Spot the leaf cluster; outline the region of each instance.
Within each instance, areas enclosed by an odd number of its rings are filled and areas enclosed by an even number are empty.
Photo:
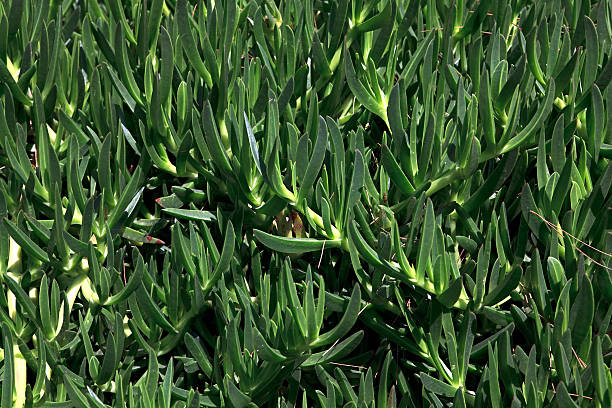
[[[227,0],[63,1],[7,0],[0,7],[0,407],[148,408],[293,406],[394,407],[612,406],[612,85],[612,6],[609,1],[451,0]]]

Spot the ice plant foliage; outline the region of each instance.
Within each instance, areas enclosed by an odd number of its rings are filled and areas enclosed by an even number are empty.
[[[243,407],[608,407],[612,406],[612,2],[605,0],[144,0],[7,0],[0,3],[0,407],[150,408]]]

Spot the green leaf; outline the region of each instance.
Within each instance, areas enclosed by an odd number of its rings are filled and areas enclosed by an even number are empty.
[[[2,394],[1,405],[4,407],[13,407],[14,382],[15,374],[12,333],[7,324],[3,321],[2,326],[4,356],[4,363],[2,381]]]
[[[353,166],[353,170],[347,203],[347,208],[351,209],[355,205],[359,199],[360,191],[363,186],[364,182],[364,164],[363,157],[360,151],[356,149],[355,153],[355,157]]]
[[[389,368],[391,364],[392,360],[392,354],[390,350],[386,356],[382,367],[380,371],[379,387],[378,389],[377,404],[381,407],[394,408],[390,401],[394,400],[394,392],[393,385],[388,396],[387,392],[389,377]]]
[[[556,67],[559,54],[561,36],[562,24],[559,24],[558,21],[559,15],[555,14],[551,22],[553,26],[553,30],[551,40],[546,62],[546,76],[549,77],[553,75],[555,67]]]
[[[168,32],[163,25],[160,29],[160,35],[159,37],[162,57],[160,73],[160,91],[159,89],[160,100],[163,104],[167,101],[171,88],[174,69],[174,51],[172,41]],[[163,1],[154,1],[153,2],[151,13],[153,14],[155,8],[162,5]]]
[[[503,156],[503,157],[497,166],[480,186],[463,205],[466,212],[470,213],[474,211],[498,189],[499,189],[507,178],[511,175],[517,160],[518,152],[511,151]]]
[[[339,248],[342,244],[342,239],[326,240],[320,240],[312,238],[290,238],[272,235],[254,228],[253,232],[256,239],[270,249],[284,253],[293,254],[316,251],[321,251],[326,248]]]
[[[178,263],[187,270],[190,276],[196,276],[196,266],[195,266],[191,251],[186,242],[179,223],[173,225],[171,230],[173,247],[174,248],[173,255],[175,259],[180,260]]]
[[[595,303],[593,289],[592,285],[588,277],[585,275],[580,282],[578,294],[576,296],[570,310],[570,317],[569,326],[571,329],[573,347],[579,350],[585,340],[590,340],[591,325],[593,320]]]
[[[558,173],[561,173],[564,167],[566,158],[566,150],[564,138],[564,117],[560,116],[557,120],[554,127],[551,144],[551,159],[554,171]]]
[[[583,83],[582,85],[584,90],[588,90],[594,82],[597,75],[599,55],[599,44],[597,31],[593,22],[588,15],[584,15],[585,42],[586,44],[586,54],[583,73]]]
[[[206,100],[202,113],[202,125],[203,127],[208,149],[215,164],[224,172],[231,173],[232,169],[230,162],[217,128],[210,103]]]
[[[516,95],[518,95],[518,86],[523,78],[526,70],[526,65],[525,58],[521,58],[520,62],[514,71],[510,76],[501,90],[494,102],[494,105],[497,112],[500,112],[505,109],[507,105],[512,99]],[[512,112],[512,107],[509,111]]]
[[[152,349],[148,349],[148,359],[147,370],[144,376],[144,384],[143,384],[146,388],[146,390],[150,396],[153,396],[158,387],[159,369],[159,365],[157,357]]]
[[[40,317],[44,333],[47,339],[51,339],[55,336],[55,332],[56,328],[52,327],[52,323],[49,302],[49,287],[47,277],[47,275],[43,275],[40,285],[39,294],[39,307]]]
[[[174,208],[163,208],[162,211],[163,212],[177,218],[196,221],[216,221],[216,216],[212,213],[208,211],[193,210]]]
[[[307,339],[308,333],[307,323],[304,309],[298,297],[297,290],[291,271],[291,268],[288,261],[286,261],[283,266],[285,279],[284,284],[287,296],[289,309],[293,318],[293,320],[299,330],[299,335],[296,331],[296,340],[301,343],[302,339]]]
[[[134,272],[125,286],[116,294],[108,298],[104,303],[107,306],[112,306],[121,302],[125,301],[134,291],[140,287],[144,272],[144,261],[142,257],[143,256],[139,256],[137,262]]]
[[[536,39],[538,31],[538,26],[536,25],[531,31],[527,40],[527,58],[529,67],[536,80],[542,85],[546,85],[546,82],[538,61],[538,57],[536,53]]]
[[[571,172],[573,164],[572,160],[567,160],[560,175],[553,194],[552,199],[552,209],[554,213],[560,215],[560,211],[563,204],[568,196],[568,193],[571,186]]]
[[[38,342],[37,350],[38,354],[38,368],[36,376],[36,382],[33,387],[32,390],[33,395],[39,395],[39,394],[46,382],[47,355],[45,342]],[[42,333],[38,332],[38,333],[42,338]]]
[[[170,324],[157,305],[153,301],[152,297],[148,292],[143,283],[142,282],[138,289],[135,291],[138,304],[145,314],[146,317],[151,319],[158,325],[162,328],[172,333],[177,333],[176,329]]]
[[[460,408],[465,408],[466,406],[465,395],[464,397],[463,389],[459,388],[458,388],[455,394],[453,402],[453,407]]]
[[[2,219],[8,231],[11,236],[28,255],[43,262],[50,262],[49,258],[46,252],[41,248],[33,241],[17,226],[10,221],[6,217]]]
[[[205,290],[210,290],[220,277],[229,269],[231,260],[234,254],[235,242],[235,234],[233,225],[230,219],[228,220],[225,232],[225,235],[222,252],[218,262],[214,269],[211,277],[205,286]]]
[[[496,145],[495,134],[495,123],[493,113],[492,99],[489,81],[489,75],[486,67],[482,73],[481,84],[479,91],[479,96],[478,105],[482,122],[485,140],[487,141],[487,149],[495,149]]]
[[[379,116],[384,122],[388,124],[387,111],[386,103],[379,103],[376,99],[376,97],[369,92],[361,82],[357,76],[349,51],[345,47],[344,54],[344,65],[347,81],[350,89],[360,103],[371,112]],[[378,92],[380,89],[374,89],[374,92]]]
[[[203,62],[198,50],[191,31],[189,18],[186,0],[178,0],[176,4],[176,15],[178,30],[179,30],[181,43],[189,61],[199,75],[205,82],[208,87],[212,88],[213,84],[211,75]]]
[[[173,384],[174,368],[174,362],[171,356],[164,376],[164,380],[162,386],[162,394],[164,402],[164,407],[169,408],[170,407],[171,399],[172,395],[171,394]]]
[[[115,32],[115,43],[114,45],[115,57],[118,67],[120,73],[127,89],[134,101],[140,105],[144,105],[141,99],[141,92],[138,88],[136,81],[133,75],[133,70],[129,63],[129,59],[127,54],[127,50],[125,43],[124,30],[128,35],[129,40],[131,34],[133,43],[133,36],[130,31],[126,31],[122,26],[118,25]],[[125,22],[125,18],[121,19],[127,26],[127,22]],[[114,2],[118,0],[109,0]]]
[[[311,347],[318,347],[332,343],[346,334],[352,328],[358,317],[361,306],[361,294],[360,287],[356,284],[353,288],[351,296],[344,314],[337,326],[336,326],[331,330],[319,336],[315,341],[311,343]]]
[[[546,93],[546,98],[540,105],[538,110],[531,120],[514,138],[510,139],[506,145],[502,148],[502,152],[508,152],[522,145],[531,138],[544,123],[552,109],[552,105],[555,95],[555,82],[552,78],[549,82]]]
[[[310,194],[314,187],[316,178],[319,173],[324,160],[328,142],[328,136],[327,127],[325,121],[322,117],[318,117],[319,122],[317,136],[314,148],[306,169],[305,173],[300,184],[300,188],[298,193],[297,202],[299,203],[304,199],[310,196]]]
[[[275,91],[277,87],[275,71],[274,63],[268,49],[263,30],[263,25],[262,21],[264,20],[261,7],[257,7],[253,20],[254,24],[254,35],[256,44],[260,54],[264,62],[264,65],[274,88]],[[310,38],[306,41],[310,42]]]
[[[267,172],[266,168],[265,163],[261,158],[259,154],[258,147],[255,137],[247,116],[246,112],[244,112],[244,117],[251,154],[255,162],[257,168],[260,174],[267,180]]]
[[[343,341],[334,343],[330,348],[324,351],[312,354],[302,363],[302,367],[311,367],[326,364],[332,361],[338,361],[352,352],[360,343],[364,336],[364,332],[360,330],[348,337]]]
[[[594,84],[591,91],[591,105],[587,112],[587,127],[588,131],[587,144],[594,160],[598,161],[602,143],[605,117],[605,113],[603,103],[603,99],[600,91],[596,84]]]
[[[103,360],[98,373],[97,383],[101,385],[105,384],[113,378],[115,373],[116,350],[115,349],[115,338],[111,332],[109,332],[106,338],[106,349]]]
[[[448,397],[454,397],[457,390],[456,388],[441,381],[432,377],[425,373],[421,372],[419,376],[422,383],[425,389],[437,395],[440,395]]]
[[[537,184],[540,190],[544,190],[550,178],[548,167],[546,161],[546,156],[545,135],[541,130],[539,139],[538,146],[536,162],[536,168]]]
[[[108,221],[108,227],[111,232],[116,232],[121,226],[119,223],[123,217],[128,216],[133,209],[133,207],[140,198],[143,190],[141,186],[144,180],[144,176],[141,167],[137,167],[133,174],[132,174],[129,182],[123,191],[116,205],[109,216]]]
[[[15,81],[12,76],[9,70],[4,61],[0,60],[0,81],[7,86],[18,101],[28,107],[32,105],[32,101],[28,98]]]
[[[322,45],[316,32],[314,32],[313,39],[311,49],[315,66],[317,70],[323,78],[327,78],[331,76],[332,72],[324,52]]]
[[[504,299],[518,286],[522,277],[522,270],[519,265],[515,265],[502,281],[497,284],[494,289],[489,292],[484,299],[484,304],[489,306],[494,305],[498,303]]]
[[[541,212],[538,208],[535,203],[529,184],[526,183],[523,187],[521,194],[521,211],[524,219],[526,220],[529,227],[536,236],[540,233],[540,228],[542,225],[540,218],[536,215],[531,212],[538,214]]]
[[[556,388],[556,392],[555,401],[557,401],[558,405],[570,408],[578,408],[578,405],[572,400],[564,383],[562,381]]]
[[[228,394],[229,399],[235,408],[246,408],[252,400],[245,394],[236,387],[233,382],[227,375],[223,381]]]
[[[436,298],[441,304],[450,309],[456,303],[460,296],[463,289],[463,282],[460,277],[450,282],[446,290],[439,294]]]
[[[108,135],[104,140],[98,159],[98,181],[105,196],[106,203],[114,203],[112,183],[112,177],[110,165],[111,146],[112,138]]]
[[[388,262],[380,258],[378,255],[368,243],[364,239],[357,228],[357,223],[354,221],[349,223],[349,251],[353,251],[364,259],[369,263],[377,267],[385,269],[390,273],[397,273],[398,271],[392,268]],[[402,276],[402,278],[408,280],[408,276]]]
[[[315,305],[313,289],[312,273],[310,269],[307,272],[305,284],[306,286],[304,292],[304,312],[307,322],[308,341],[313,340],[318,337],[319,333],[320,326],[317,321],[317,315]]]
[[[63,373],[63,382],[65,386],[73,406],[80,408],[90,408],[90,406],[85,395],[81,392],[71,377],[68,373],[68,369],[63,366],[59,366],[59,370]]]
[[[212,373],[213,368],[208,357],[206,352],[200,341],[196,339],[190,334],[186,332],[184,339],[186,347],[197,363],[200,368],[209,379]]]
[[[104,67],[106,71],[110,76],[113,84],[116,88],[119,93],[132,112],[134,112],[137,102],[134,98],[131,93],[128,89],[119,78],[112,68],[105,63],[104,63],[103,67]]]
[[[415,77],[415,75],[420,64],[435,35],[435,31],[431,30],[425,38],[421,40],[416,50],[412,55],[409,62],[401,72],[400,77],[406,79],[409,84]]]
[[[148,36],[150,44],[154,44],[157,37],[158,32],[160,28],[160,24],[162,19],[162,15],[164,3],[164,0],[152,0],[152,2],[148,18]]]
[[[411,195],[415,190],[413,186],[410,182],[405,174],[393,156],[391,152],[388,147],[383,145],[381,149],[382,151],[382,162],[385,169],[389,175],[394,184],[402,193],[407,195]]]
[[[501,394],[499,382],[498,362],[498,358],[497,347],[493,348],[489,342],[488,347],[488,357],[489,365],[488,369],[489,377],[489,388],[492,407],[501,407]]]
[[[274,363],[282,363],[288,359],[278,350],[273,348],[266,342],[261,333],[255,326],[253,329],[255,335],[254,342],[255,348],[258,354],[264,361],[268,361]]]
[[[406,132],[405,134],[402,116],[402,109],[400,97],[400,84],[399,83],[392,87],[389,99],[389,104],[387,109],[393,141],[397,151],[401,149],[405,144]]]
[[[181,141],[178,151],[176,153],[176,172],[181,175],[187,175],[187,166],[189,159],[193,156],[189,155],[193,145],[193,138],[192,134],[190,130],[188,130]]]
[[[426,266],[429,260],[430,253],[433,246],[433,236],[435,225],[433,202],[428,197],[426,204],[426,210],[421,234],[419,252],[416,267],[416,277],[418,282],[425,282],[425,272]]]
[[[610,398],[610,391],[608,379],[609,377],[609,372],[603,360],[601,336],[595,336],[594,345],[591,350],[591,367],[594,387],[596,396],[598,401],[603,404],[606,400]]]
[[[427,127],[424,135],[422,141],[421,148],[419,152],[418,165],[417,179],[419,184],[425,179],[427,171],[430,169],[431,161],[431,157],[433,149],[434,141],[434,124],[435,126],[433,114],[430,114],[427,123]],[[471,152],[476,152],[473,148]]]

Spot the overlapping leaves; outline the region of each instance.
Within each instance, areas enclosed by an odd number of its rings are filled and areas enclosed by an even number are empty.
[[[451,1],[163,1],[12,1],[0,4],[0,314],[2,325],[2,406],[155,407],[237,406],[458,406],[611,406],[610,364],[612,301],[610,215],[612,175],[611,9],[609,2]]]

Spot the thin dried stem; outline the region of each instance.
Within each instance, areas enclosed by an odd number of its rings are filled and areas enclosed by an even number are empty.
[[[583,241],[564,230],[560,227],[545,219],[542,215],[532,210],[529,212],[539,217],[543,221],[558,234],[563,237],[565,235],[569,236],[583,245],[601,254],[612,258],[612,254],[607,253]],[[597,265],[602,267],[608,270],[612,270],[611,268],[597,261],[591,257],[573,243],[571,243],[573,248],[582,254],[591,261]]]

